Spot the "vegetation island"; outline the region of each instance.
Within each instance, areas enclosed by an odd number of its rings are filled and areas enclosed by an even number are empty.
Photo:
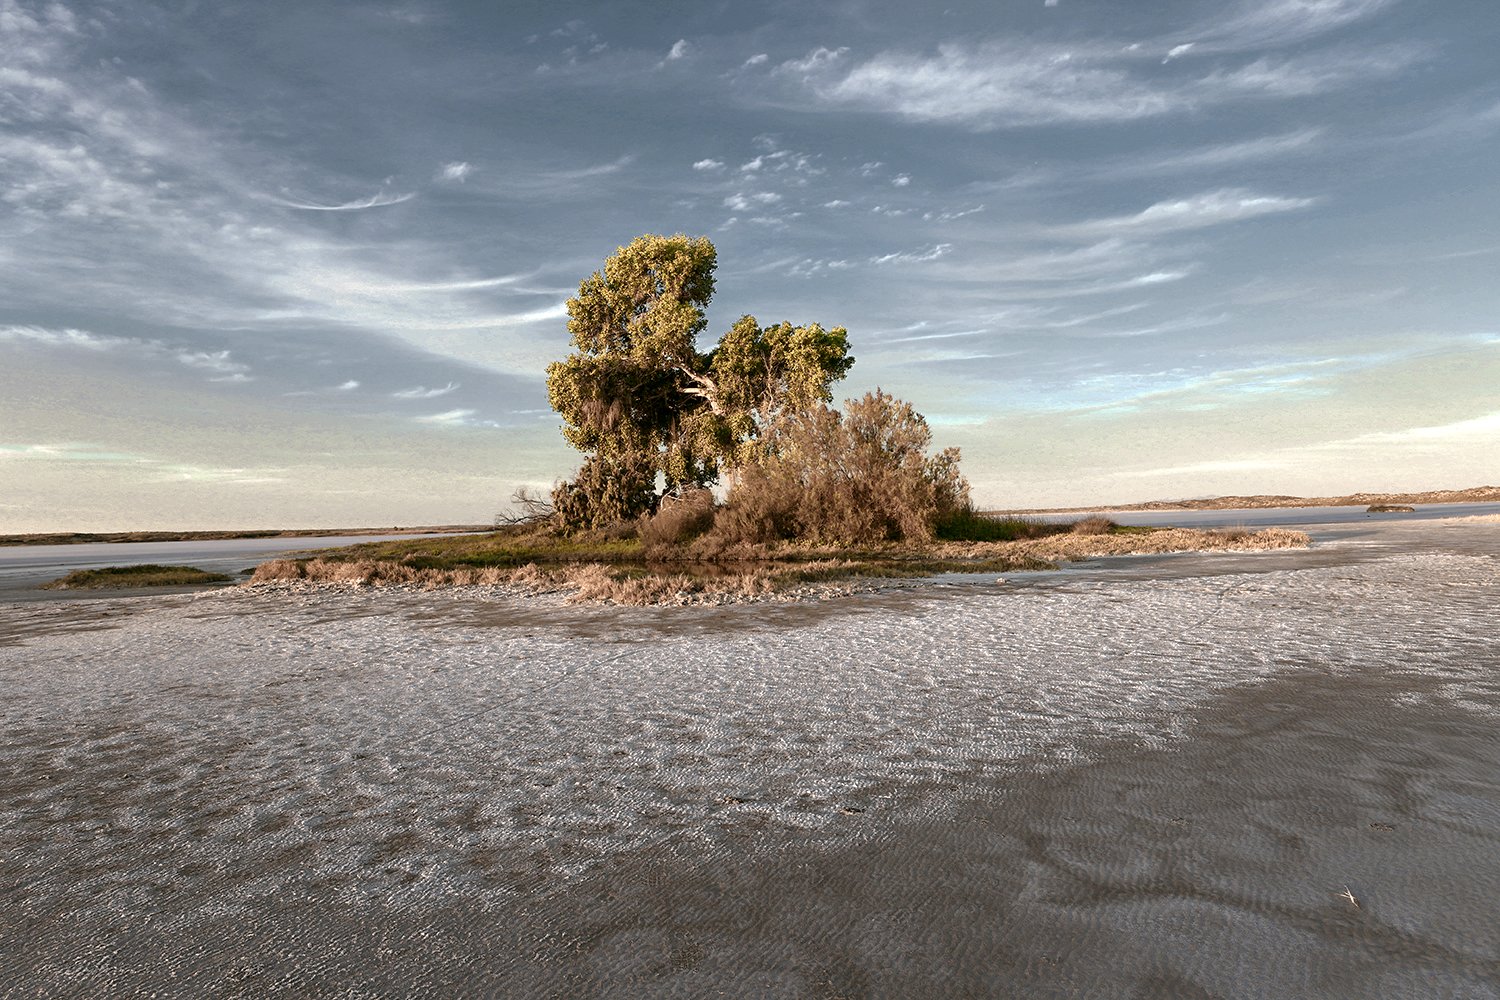
[[[543,496],[520,489],[492,533],[378,542],[261,564],[252,582],[298,581],[433,586],[504,584],[570,591],[583,599],[644,603],[690,603],[765,594],[792,586],[861,577],[924,576],[942,572],[984,573],[1053,568],[1058,561],[1124,553],[1297,547],[1309,544],[1306,534],[1278,529],[1255,532],[1120,527],[1099,516],[1071,523],[983,515],[975,509],[956,448],[933,452],[929,425],[911,405],[878,389],[835,409],[833,388],[853,366],[846,329],[812,323],[763,325],[753,316],[742,316],[706,353],[698,348],[715,282],[717,251],[708,238],[644,234],[610,256],[567,303],[573,353],[547,368],[548,400],[562,418],[564,437],[585,456],[576,474]]]

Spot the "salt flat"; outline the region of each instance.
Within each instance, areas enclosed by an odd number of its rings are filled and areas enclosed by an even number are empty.
[[[1500,524],[1428,521],[1332,533],[1312,552],[1128,559],[1110,568],[911,586],[819,603],[656,609],[564,606],[559,600],[480,592],[218,592],[211,594],[0,607],[0,995],[574,995],[1500,996],[1500,717]]]

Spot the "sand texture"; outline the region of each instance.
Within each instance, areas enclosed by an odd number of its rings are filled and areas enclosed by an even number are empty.
[[[1151,557],[1116,577],[1101,571],[901,589],[825,602],[704,608],[566,607],[560,600],[465,591],[234,592],[0,609],[0,996],[1264,996],[1500,997],[1500,642],[1500,531],[1482,525],[1400,526],[1307,552]]]

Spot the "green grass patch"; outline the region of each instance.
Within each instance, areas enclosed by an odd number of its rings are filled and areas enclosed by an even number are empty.
[[[42,589],[119,589],[149,587],[204,585],[229,582],[231,578],[227,575],[205,571],[194,567],[147,564],[74,571],[66,576],[43,585]]]
[[[1071,531],[1070,525],[1017,516],[990,516],[972,511],[963,511],[945,518],[935,526],[935,536],[942,541],[999,542],[1042,537]]]
[[[538,533],[523,527],[501,529],[477,535],[458,535],[440,538],[372,542],[309,553],[321,559],[339,561],[394,561],[419,569],[442,569],[458,567],[483,567],[517,568],[532,563],[539,565],[598,562],[607,564],[637,562],[645,559],[641,542],[635,538],[612,538],[594,534],[559,536]]]

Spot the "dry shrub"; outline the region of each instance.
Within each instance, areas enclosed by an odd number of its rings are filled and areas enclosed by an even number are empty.
[[[967,507],[970,489],[958,470],[959,450],[950,448],[930,457],[927,452],[932,437],[924,419],[907,403],[878,390],[860,399],[847,401],[845,416],[826,407],[782,415],[762,438],[763,456],[742,469],[715,526],[714,535],[723,543],[762,543],[793,538],[817,543],[848,544],[931,540],[937,521]]]
[[[1109,518],[1102,516],[1091,516],[1075,522],[1071,525],[1071,531],[1076,534],[1085,535],[1103,535],[1108,534],[1116,528],[1117,524]]]
[[[515,571],[497,567],[460,566],[447,569],[422,568],[387,560],[368,560],[346,561],[313,559],[303,562],[282,559],[269,561],[258,566],[250,580],[250,584],[304,581],[315,583],[367,586],[398,585],[432,588],[452,586],[527,584],[540,579],[540,574],[532,563]]]
[[[683,605],[701,603],[719,596],[758,596],[769,592],[774,584],[771,575],[764,571],[752,571],[741,574],[707,577],[668,573],[653,573],[642,576],[619,573],[602,564],[596,563],[564,568],[560,583],[574,591],[568,603],[598,602],[640,606],[655,605]]]
[[[539,589],[552,583],[552,578],[543,571],[533,562],[523,566],[510,572],[509,581],[514,584]]]
[[[680,496],[668,495],[663,498],[657,512],[640,520],[638,530],[639,537],[648,555],[654,555],[666,550],[675,550],[693,539],[706,533],[714,526],[716,501],[709,489],[689,489]]]
[[[1311,543],[1310,537],[1303,532],[1280,528],[1272,528],[1253,533],[1243,529],[1208,531],[1193,529],[1174,528],[1146,533],[1087,535],[1071,533],[1010,543],[1011,550],[1018,554],[1048,560],[1076,560],[1108,555],[1143,554],[1194,551],[1248,551],[1308,547]]]
[[[303,564],[294,560],[279,559],[268,561],[257,566],[249,581],[251,584],[277,581],[288,581],[304,579],[306,575]]]

